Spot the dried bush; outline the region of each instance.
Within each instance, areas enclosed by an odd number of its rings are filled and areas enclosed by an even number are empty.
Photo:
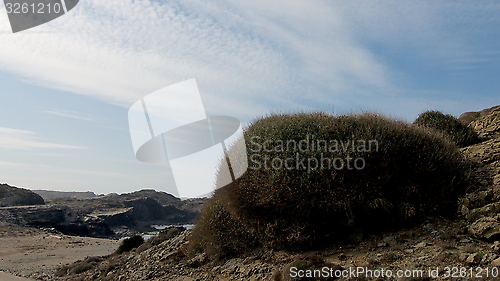
[[[123,240],[121,244],[115,253],[117,254],[121,254],[125,252],[130,252],[132,249],[137,248],[144,243],[144,240],[142,236],[138,235],[135,235],[131,237]]]
[[[244,175],[231,184],[217,190],[203,211],[191,238],[190,247],[205,250],[213,258],[245,252],[258,245],[276,249],[306,249],[322,247],[336,241],[348,240],[354,232],[376,232],[411,224],[429,215],[454,216],[457,199],[469,185],[469,167],[455,145],[439,133],[403,122],[372,114],[334,116],[324,113],[299,113],[295,114],[274,114],[255,121],[244,132],[249,166]],[[276,159],[293,159],[293,169],[278,166]],[[338,158],[351,165],[340,168]],[[309,168],[314,161],[321,162],[315,169]],[[293,143],[300,145],[301,141],[305,144],[300,148],[293,149]],[[297,158],[303,160],[304,166],[295,163]],[[326,158],[331,160],[328,167]],[[305,147],[306,139],[310,145]]]
[[[456,118],[449,114],[444,114],[439,111],[427,111],[419,115],[419,117],[415,120],[414,124],[425,127],[434,129],[439,131],[446,135],[460,147],[467,146],[478,142],[479,138],[477,132],[471,128],[461,122]]]

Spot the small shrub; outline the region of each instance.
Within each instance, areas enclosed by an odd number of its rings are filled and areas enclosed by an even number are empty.
[[[175,237],[187,229],[183,227],[170,227],[166,229],[161,231],[158,235],[151,238],[150,238],[152,246],[155,246],[160,244],[165,241],[166,241]]]
[[[142,236],[138,235],[135,235],[133,236],[122,241],[122,242],[118,249],[116,250],[116,254],[121,254],[125,252],[129,252],[133,249],[138,247],[144,243],[144,240]]]
[[[456,118],[449,114],[444,114],[438,111],[427,111],[419,115],[419,117],[415,120],[414,124],[425,127],[437,130],[441,132],[447,136],[453,141],[460,147],[468,146],[477,142],[479,138],[477,132],[471,128],[461,122]]]
[[[55,276],[60,277],[68,275],[77,275],[89,270],[93,269],[96,265],[102,261],[103,259],[100,257],[94,256],[96,257],[87,257],[83,260],[80,260],[73,263],[69,265],[66,265],[56,269]]]
[[[222,206],[218,196],[214,196],[206,202],[203,210],[190,236],[187,252],[190,256],[194,256],[196,253],[203,252],[207,253],[212,259],[219,259],[227,257],[236,256],[256,246],[256,242],[254,237],[237,221],[233,218],[229,212]]]

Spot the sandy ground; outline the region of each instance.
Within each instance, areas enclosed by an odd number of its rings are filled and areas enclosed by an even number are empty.
[[[20,281],[33,280],[31,279],[23,278],[8,274],[0,271],[0,280],[3,281]]]
[[[88,256],[101,256],[110,254],[118,248],[120,242],[113,240],[83,237],[79,237],[56,234],[43,230],[32,228],[8,227],[0,227],[0,281],[8,280],[5,273],[13,274],[18,276],[35,277],[44,272],[55,270],[65,264],[83,259]]]

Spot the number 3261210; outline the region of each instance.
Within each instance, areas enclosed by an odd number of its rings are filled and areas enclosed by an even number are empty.
[[[34,3],[30,4],[26,3],[8,3],[4,6],[6,6],[7,13],[22,14],[28,14],[28,13],[32,14],[39,13],[37,14],[48,13],[60,13],[62,9],[61,4],[57,3]]]

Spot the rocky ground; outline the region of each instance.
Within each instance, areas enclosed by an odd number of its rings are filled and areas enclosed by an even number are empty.
[[[468,113],[466,122],[480,133],[483,142],[461,149],[465,156],[474,162],[474,167],[477,183],[460,201],[457,218],[453,220],[437,217],[430,217],[422,223],[411,228],[383,233],[366,238],[361,243],[350,245],[339,245],[317,251],[305,252],[294,252],[257,250],[248,256],[220,261],[210,261],[204,253],[192,258],[185,257],[185,251],[190,230],[173,231],[164,239],[149,247],[140,248],[134,252],[104,257],[91,257],[63,267],[58,271],[52,271],[51,275],[40,275],[39,280],[195,280],[302,280],[299,278],[293,278],[295,273],[306,273],[334,276],[339,274],[344,276],[315,280],[496,280],[500,279],[500,107],[494,107],[486,112],[476,113]],[[367,275],[355,272],[371,270]],[[312,277],[303,280],[314,280]]]

